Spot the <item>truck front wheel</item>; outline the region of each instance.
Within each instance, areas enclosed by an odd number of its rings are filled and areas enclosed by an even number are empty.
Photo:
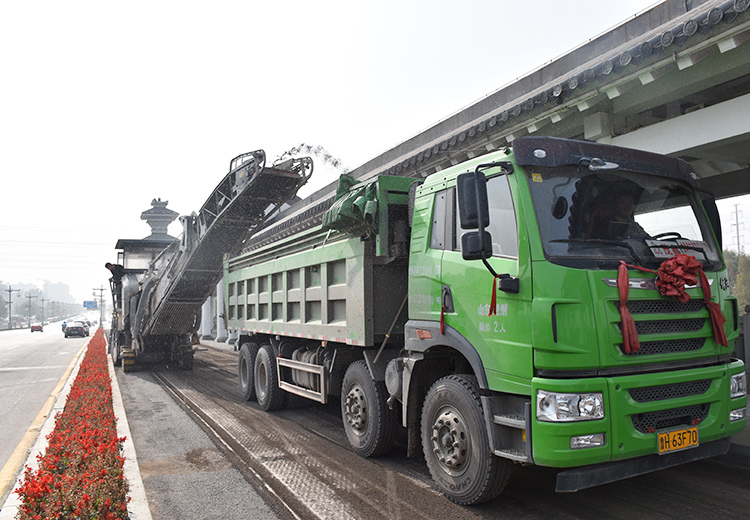
[[[262,409],[268,411],[278,410],[284,406],[286,394],[278,385],[278,379],[275,356],[272,347],[267,344],[260,346],[254,362],[254,384],[257,401]]]
[[[433,479],[446,497],[460,505],[469,505],[487,501],[497,496],[504,488],[509,476],[510,462],[491,454],[476,377],[467,375],[451,375],[438,380],[429,390],[424,402],[422,413],[422,444],[427,465]]]
[[[348,439],[355,452],[362,457],[378,456],[391,450],[393,443],[395,420],[395,413],[387,407],[387,393],[384,382],[373,381],[364,361],[356,361],[349,366],[343,378],[341,397],[341,405],[343,424]]]
[[[238,378],[241,394],[246,401],[251,401],[256,400],[256,394],[254,380],[255,360],[259,349],[257,344],[253,342],[246,342],[241,345],[238,361]]]

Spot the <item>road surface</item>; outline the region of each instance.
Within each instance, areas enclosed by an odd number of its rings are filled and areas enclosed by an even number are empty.
[[[90,338],[64,337],[60,323],[45,324],[43,332],[30,332],[29,328],[0,331],[0,504],[2,504],[10,491],[9,479],[11,486],[17,475],[18,466],[26,460],[26,450],[18,450],[20,445],[61,380]]]

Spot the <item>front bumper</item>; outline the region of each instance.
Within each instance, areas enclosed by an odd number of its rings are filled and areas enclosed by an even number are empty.
[[[693,426],[698,428],[699,446],[684,450],[682,458],[703,452],[702,447],[717,441],[727,439],[743,430],[747,423],[747,418],[736,421],[729,421],[730,411],[747,407],[747,396],[730,399],[730,384],[731,376],[744,370],[742,362],[737,361],[727,364],[666,372],[569,380],[534,378],[531,383],[534,397],[538,389],[554,392],[602,392],[605,404],[605,419],[569,423],[537,421],[535,399],[532,417],[533,460],[537,465],[561,468],[572,468],[597,464],[606,465],[618,461],[626,462],[654,455],[672,460],[676,452],[658,455],[658,434]],[[571,437],[604,433],[606,445],[582,449],[571,449]]]
[[[557,476],[556,492],[573,492],[624,479],[704,459],[723,455],[727,453],[732,440],[726,438],[699,446],[693,449],[677,452],[665,455],[652,455],[626,460],[588,466],[561,471]]]

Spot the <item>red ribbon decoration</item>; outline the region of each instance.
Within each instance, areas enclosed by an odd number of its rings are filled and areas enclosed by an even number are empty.
[[[623,343],[624,350],[626,354],[636,354],[640,349],[640,344],[635,323],[630,312],[627,307],[627,303],[629,291],[629,282],[628,265],[622,260],[618,270],[618,278],[617,282],[619,297],[619,307],[621,316]]]
[[[684,303],[690,300],[690,296],[685,291],[685,285],[696,285],[698,281],[698,273],[702,271],[702,266],[693,256],[685,254],[679,254],[664,261],[657,271],[658,277],[656,281],[656,285],[662,295],[676,297],[680,302]]]
[[[492,289],[492,293],[490,307],[487,317],[488,316],[496,315],[497,302],[497,298],[496,283],[497,279],[500,278],[500,274],[493,277]]]
[[[710,285],[700,263],[692,255],[679,254],[663,262],[657,271],[638,266],[627,264],[621,260],[619,268],[617,282],[619,297],[619,305],[622,325],[623,347],[626,354],[637,353],[640,349],[640,344],[634,320],[627,307],[629,288],[629,279],[628,268],[657,274],[656,285],[660,293],[664,296],[673,296],[683,303],[689,301],[690,297],[685,291],[685,285],[695,285],[700,277],[704,298],[703,304],[707,307],[711,321],[715,339],[718,344],[728,347],[728,343],[723,327],[726,320],[718,304],[710,301],[711,297]]]
[[[717,303],[710,301],[711,297],[710,285],[709,285],[705,274],[702,269],[699,272],[701,281],[701,285],[704,295],[704,305],[706,306],[710,316],[714,333],[715,341],[723,346],[728,347],[728,343],[723,326],[726,320]]]
[[[444,335],[445,320],[444,315],[445,311],[445,307],[444,303],[441,307],[440,322],[440,331],[441,335]]]

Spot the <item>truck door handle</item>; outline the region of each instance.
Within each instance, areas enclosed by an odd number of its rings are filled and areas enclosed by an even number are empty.
[[[450,287],[446,285],[442,285],[441,300],[444,312],[451,313],[455,312],[453,302],[452,295]]]

